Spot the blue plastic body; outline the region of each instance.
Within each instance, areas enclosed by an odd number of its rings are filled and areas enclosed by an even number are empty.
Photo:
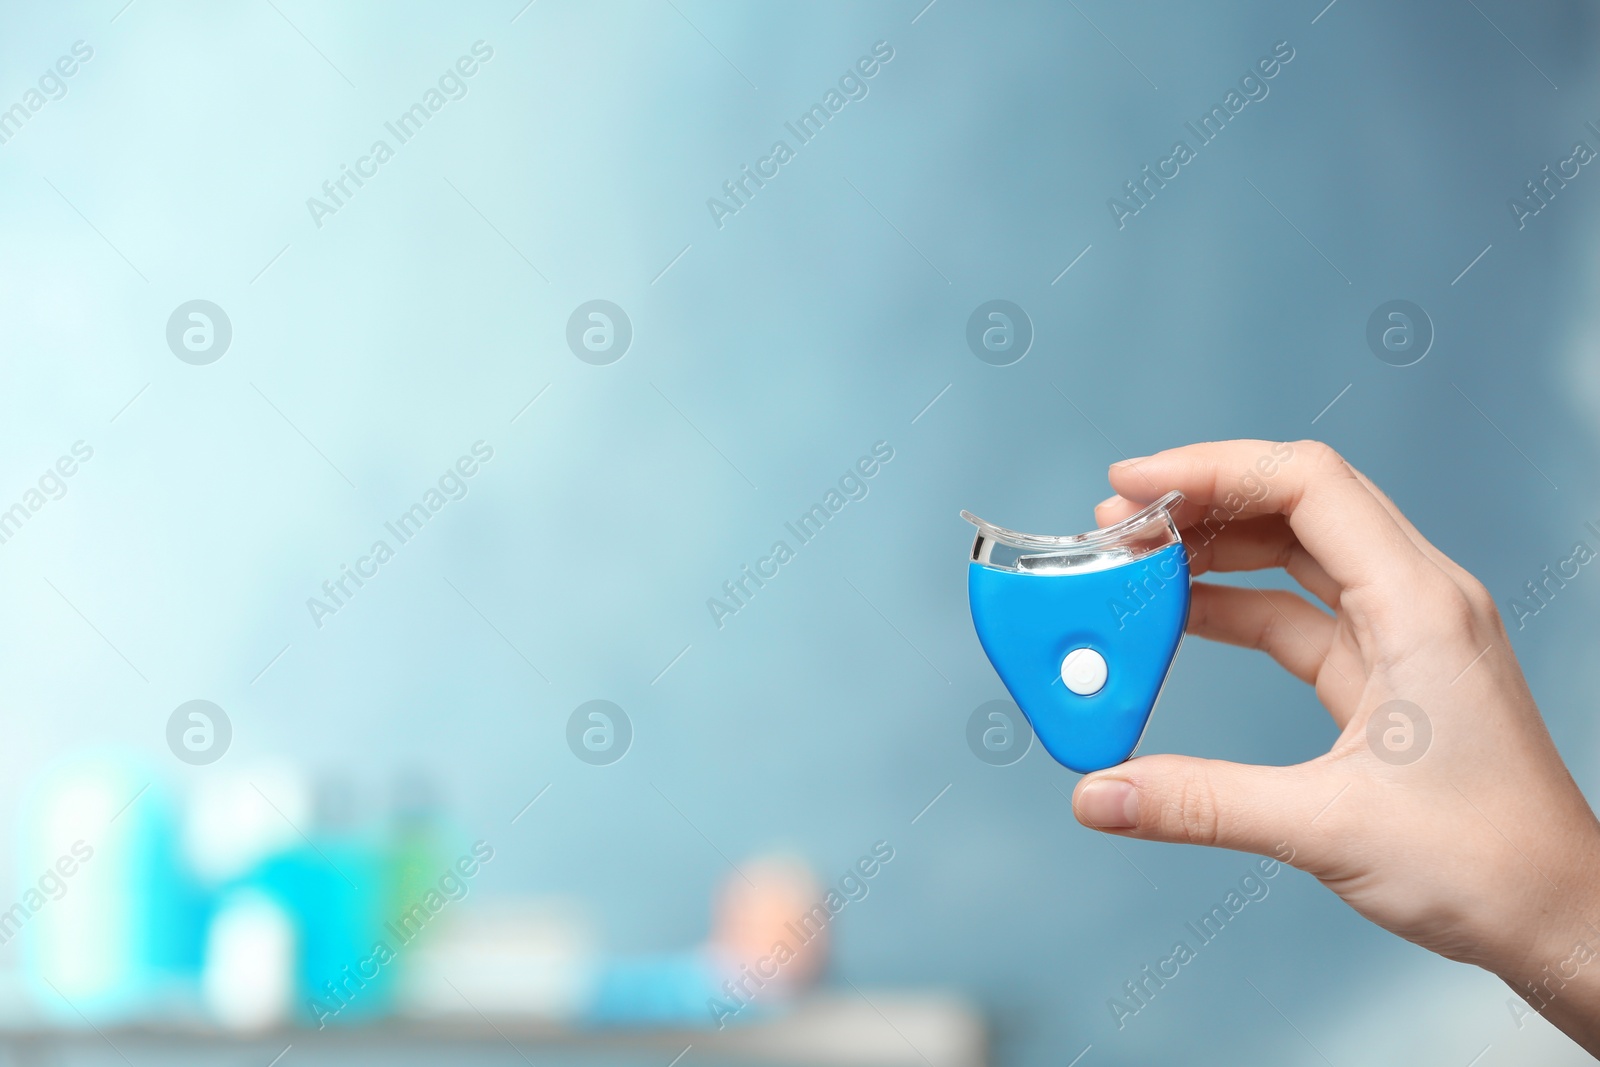
[[[1088,573],[1042,574],[1001,570],[975,562],[969,563],[969,599],[974,625],[986,654],[1051,757],[1081,774],[1117,765],[1131,756],[1145,728],[1182,639],[1190,605],[1190,573],[1184,545],[1173,544],[1134,562]],[[1107,679],[1100,691],[1084,697],[1069,691],[1059,673],[1067,652],[1086,647],[1096,651],[1107,661]]]

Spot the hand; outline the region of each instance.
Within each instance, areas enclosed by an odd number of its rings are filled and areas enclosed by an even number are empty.
[[[1292,767],[1266,767],[1166,755],[1145,756],[1083,778],[1074,794],[1074,814],[1088,827],[1142,839],[1210,845],[1276,856],[1315,876],[1369,920],[1432,951],[1491,970],[1593,1054],[1600,1054],[1600,826],[1555,748],[1520,670],[1493,601],[1481,584],[1427,541],[1383,493],[1325,444],[1234,441],[1182,447],[1111,466],[1110,481],[1117,494],[1097,507],[1097,521],[1107,526],[1175,488],[1187,498],[1178,516],[1194,574],[1283,568],[1327,610],[1292,592],[1194,582],[1188,630],[1203,637],[1262,650],[1314,690],[1342,733],[1326,754]]]

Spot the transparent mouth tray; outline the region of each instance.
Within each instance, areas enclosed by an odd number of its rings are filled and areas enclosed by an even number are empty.
[[[988,522],[963,509],[960,516],[978,528],[970,559],[983,566],[1016,573],[1045,574],[1088,573],[1138,561],[1182,540],[1172,514],[1183,500],[1181,492],[1170,492],[1124,520],[1104,528],[1078,535],[1037,535],[1010,530]]]

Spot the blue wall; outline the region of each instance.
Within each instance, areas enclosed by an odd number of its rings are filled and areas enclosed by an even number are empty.
[[[287,1],[227,7],[107,3],[6,10],[0,36],[0,107],[11,105],[80,39],[94,54],[0,149],[0,507],[12,504],[78,439],[94,457],[0,549],[0,800],[15,809],[38,766],[93,746],[137,752],[181,787],[207,771],[175,762],[162,732],[174,706],[201,697],[226,707],[236,731],[228,762],[285,760],[377,795],[399,768],[425,768],[468,830],[500,849],[489,893],[575,893],[592,901],[616,950],[668,949],[703,934],[707,896],[734,858],[783,846],[830,875],[882,838],[898,858],[841,921],[836,972],[858,985],[934,985],[971,994],[992,1016],[1001,1064],[1141,1063],[1469,1062],[1553,1062],[1564,1047],[1540,1022],[1518,1031],[1493,978],[1435,959],[1367,925],[1308,878],[1291,871],[1120,1032],[1105,1002],[1247,872],[1250,857],[1096,838],[1070,818],[1071,776],[1036,749],[1011,768],[980,763],[963,740],[971,709],[1003,694],[972,633],[964,601],[965,507],[1019,529],[1086,528],[1109,461],[1203,438],[1325,438],[1387,489],[1427,535],[1483,579],[1503,605],[1597,520],[1594,193],[1588,168],[1521,229],[1505,203],[1597,120],[1594,18],[1580,5],[1303,3],[730,5],[695,0],[341,8]],[[1281,764],[1314,756],[1335,734],[1311,693],[1254,653],[1187,642],[1144,748]],[[1587,575],[1513,637],[1558,741],[1586,790],[1596,786],[1593,637],[1599,579]],[[868,487],[721,627],[706,604],[881,440],[894,450]],[[494,458],[320,627],[306,603],[479,440]],[[1144,208],[1119,226],[1106,204],[1282,40],[1294,57]],[[1402,369],[1378,361],[1363,337],[1373,308],[1402,297],[1425,307],[1437,333],[1427,359]],[[967,350],[967,315],[995,297],[1024,307],[1036,334],[1022,362],[993,368]],[[636,733],[626,759],[597,769],[567,750],[568,714],[596,697],[624,707]],[[634,336],[621,361],[596,367],[567,348],[567,318],[593,298],[625,308]],[[167,318],[192,298],[224,308],[234,335],[221,360],[193,367],[167,348]],[[406,144],[384,129],[481,40],[493,53]],[[893,53],[805,145],[786,129],[880,41]],[[784,139],[794,156],[733,215],[716,219],[706,201]],[[382,137],[395,152],[331,214],[306,205]]]

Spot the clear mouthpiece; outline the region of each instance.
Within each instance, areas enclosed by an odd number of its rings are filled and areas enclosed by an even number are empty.
[[[1181,541],[1173,514],[1184,498],[1180,492],[1170,492],[1133,515],[1106,528],[1075,535],[1040,535],[1024,533],[996,526],[963,509],[961,517],[978,528],[970,560],[994,569],[1034,574],[1088,573],[1132,562]]]

